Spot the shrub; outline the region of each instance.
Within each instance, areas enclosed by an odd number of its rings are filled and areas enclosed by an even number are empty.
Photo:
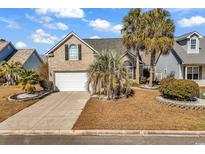
[[[130,81],[130,86],[135,87],[139,87],[139,85],[136,80],[130,80],[129,83]]]
[[[45,64],[42,64],[39,68],[38,72],[40,79],[44,80],[48,80],[49,76],[48,65],[48,63],[43,63]]]
[[[0,77],[0,85],[4,85],[2,84],[6,83],[6,79],[2,77]]]
[[[20,87],[27,93],[32,93],[36,90],[35,88],[35,84],[37,84],[39,80],[39,76],[38,75],[35,71],[31,70],[21,70],[21,72],[19,72],[19,85],[18,83],[19,87]]]
[[[181,80],[183,79],[178,80],[173,78],[164,78],[166,79],[162,79],[160,82],[159,90],[163,96],[163,97],[176,100],[185,101],[189,101],[193,99],[193,97],[194,97],[198,96],[199,92],[199,87],[197,83],[191,80]]]
[[[53,90],[53,82],[48,80],[40,80],[39,83],[41,87],[45,90],[49,90],[49,91]]]

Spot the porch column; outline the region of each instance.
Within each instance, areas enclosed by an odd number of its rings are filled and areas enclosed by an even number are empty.
[[[178,69],[179,75],[179,79],[183,79],[183,75],[182,68],[181,64],[178,64]]]

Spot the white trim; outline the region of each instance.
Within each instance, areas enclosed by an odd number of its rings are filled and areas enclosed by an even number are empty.
[[[68,46],[68,51],[65,52],[68,52],[68,57],[69,61],[78,61],[79,59],[79,49],[77,44],[72,44]],[[77,48],[77,59],[71,59],[71,54],[70,56],[71,52],[70,50],[71,46],[76,46]]]
[[[187,35],[187,38],[191,38],[192,35],[195,34],[199,36],[199,38],[203,38],[203,36],[197,32],[195,32],[191,33],[188,37]]]
[[[191,37],[188,41],[187,53],[190,54],[198,54],[199,52],[199,38],[197,37]],[[195,43],[196,47],[197,48],[193,49],[191,47],[191,41],[194,40],[196,41],[196,45]]]
[[[97,52],[97,51],[83,40],[76,34],[73,32],[70,33],[66,36],[53,47],[46,53],[46,55],[53,51],[58,47],[60,46],[62,42],[63,42],[73,35],[74,36],[77,38],[91,49],[96,52]]]
[[[130,79],[134,79],[134,67],[133,63],[129,60],[125,60],[124,63],[127,62],[131,63],[132,66],[127,66],[126,64],[126,68],[131,68],[132,72],[131,70],[132,75],[131,73],[132,78]]]
[[[178,69],[179,73],[178,71],[179,75],[179,79],[183,79],[182,70],[182,68],[180,64],[178,64]]]
[[[190,80],[199,80],[200,71],[199,73],[200,69],[199,71],[199,66],[189,66],[185,66],[185,74],[186,72],[185,77],[186,81],[187,79],[187,69],[188,67],[192,67],[192,79]],[[197,67],[198,69],[198,79],[193,79],[193,68],[195,67],[196,68]]]

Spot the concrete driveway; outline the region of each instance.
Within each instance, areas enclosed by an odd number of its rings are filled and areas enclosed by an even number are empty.
[[[68,130],[72,128],[75,122],[79,116],[90,96],[89,93],[85,92],[57,92],[59,93],[54,93],[48,96],[31,106],[19,112],[1,123],[0,124],[0,130]]]

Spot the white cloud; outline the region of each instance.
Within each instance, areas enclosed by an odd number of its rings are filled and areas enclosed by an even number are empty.
[[[204,24],[205,24],[205,18],[201,16],[193,16],[190,18],[184,18],[178,21],[178,24],[182,27],[189,27],[198,26]]]
[[[89,24],[90,26],[98,30],[108,30],[111,26],[111,25],[108,21],[100,19],[95,19],[97,20],[91,20]]]
[[[18,41],[20,42],[16,42],[15,47],[18,49],[22,49],[27,47],[27,46],[24,42]]]
[[[122,27],[122,26],[121,24],[113,25],[108,21],[107,20],[99,19],[99,18],[95,20],[91,20],[89,23],[90,26],[99,31],[109,31],[117,33],[120,33],[120,31]]]
[[[57,18],[83,18],[84,16],[84,11],[82,9],[76,8],[38,8],[40,9],[35,9],[36,13],[39,14],[45,14],[43,15],[50,13],[50,14],[54,14]]]
[[[55,23],[47,23],[43,25],[46,27],[52,29],[66,30],[68,29],[68,26],[63,23],[59,22]]]
[[[123,27],[123,25],[119,24],[118,24],[114,26],[113,25],[112,29],[114,32],[119,33]]]
[[[82,20],[83,22],[87,22],[88,23],[90,21],[84,18]]]
[[[102,38],[96,35],[93,36],[91,36],[90,39],[97,39]]]
[[[49,34],[50,33],[46,33],[43,29],[38,29],[34,32],[36,33],[33,33],[31,37],[32,37],[32,39],[35,43],[48,44],[53,44],[56,40],[60,40],[59,39],[57,36]]]
[[[51,17],[47,16],[43,16],[40,18],[39,19],[34,16],[29,16],[31,15],[26,14],[26,18],[36,22],[40,23],[45,27],[50,29],[61,30],[68,30],[69,27],[65,24],[61,22],[53,22],[53,19]]]
[[[2,17],[0,17],[0,21],[5,23],[9,25],[6,26],[9,28],[15,29],[19,29],[20,27],[18,23],[12,20]]]

